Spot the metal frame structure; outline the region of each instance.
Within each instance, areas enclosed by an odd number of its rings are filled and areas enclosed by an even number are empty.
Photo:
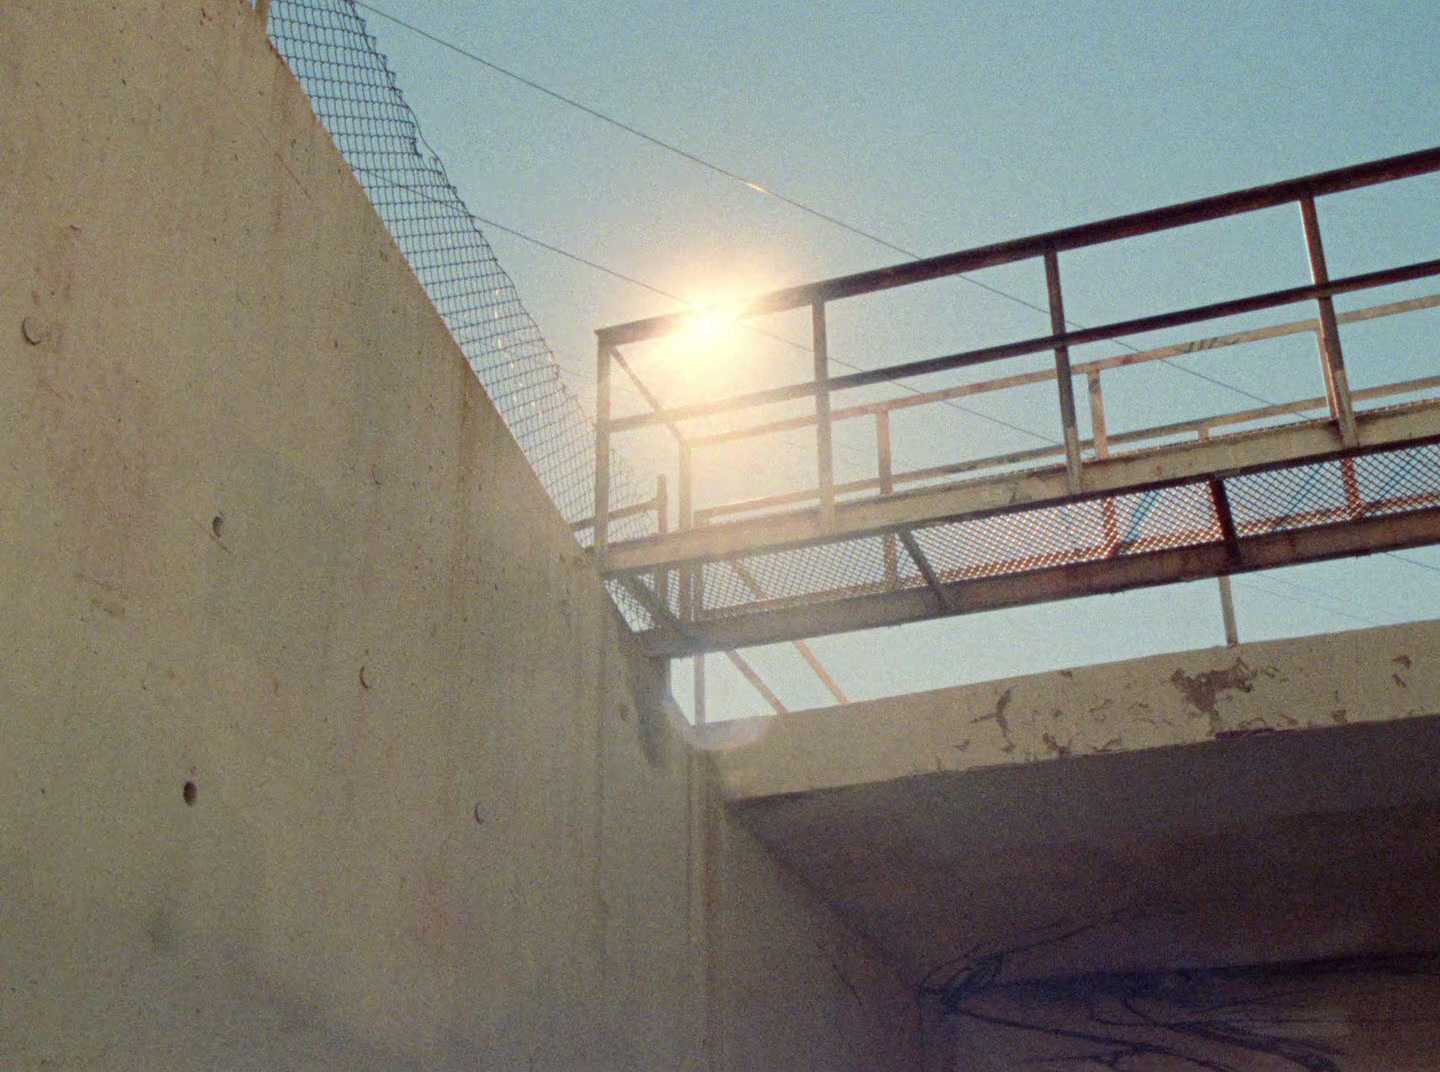
[[[689,405],[664,407],[636,373],[621,347],[664,337],[687,326],[691,314],[662,316],[602,329],[598,336],[594,546],[601,571],[628,592],[653,619],[644,641],[658,655],[699,653],[956,613],[1176,581],[1440,540],[1440,402],[1435,399],[1357,411],[1356,403],[1424,394],[1440,388],[1440,375],[1352,393],[1339,337],[1342,324],[1440,307],[1440,294],[1336,315],[1333,297],[1440,275],[1439,258],[1336,279],[1329,274],[1315,201],[1323,196],[1440,171],[1440,148],[775,292],[747,302],[742,317],[809,308],[814,373],[803,381]],[[1060,260],[1063,253],[1289,204],[1299,208],[1311,283],[1093,327],[1073,328],[1066,319]],[[1044,265],[1050,334],[842,375],[831,374],[825,309],[836,301],[1029,259]],[[1316,336],[1325,395],[1113,436],[1107,430],[1101,377],[1106,370],[1308,331]],[[1047,381],[1055,382],[1061,419],[1057,446],[894,473],[889,419],[896,410]],[[717,443],[800,428],[815,430],[815,484],[802,491],[695,509],[694,453]],[[676,440],[679,492],[676,530],[622,543],[609,540],[609,459],[614,436],[660,425]],[[849,546],[878,538],[883,544],[883,576],[777,599],[751,567],[768,554]],[[1028,554],[1022,546],[1000,567],[966,565],[960,553],[937,563],[934,546],[966,540],[989,520],[996,532],[1045,523],[1066,513],[1094,515],[1098,536],[1062,553]],[[1073,347],[1312,302],[1316,317],[1083,363],[1070,362]],[[835,405],[841,391],[1049,352],[1053,368],[858,405]],[[837,483],[833,458],[834,425],[861,418],[875,421],[877,473],[873,478]],[[1301,510],[1256,505],[1252,489],[1266,472],[1278,480],[1332,482],[1344,494]],[[1128,548],[1113,530],[1136,496],[1150,496],[1189,518]],[[814,412],[715,433],[686,433],[689,421],[808,399]],[[752,596],[744,605],[706,605],[706,577],[723,565]],[[617,366],[635,383],[651,410],[613,417],[611,371]],[[1083,437],[1078,424],[1074,380],[1088,384],[1092,429]],[[1406,471],[1403,494],[1375,480],[1398,465]],[[1321,417],[1275,427],[1273,421],[1318,412]],[[1239,496],[1248,512],[1237,522],[1230,500]]]

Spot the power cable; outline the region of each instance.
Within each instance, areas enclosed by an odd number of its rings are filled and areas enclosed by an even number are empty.
[[[1422,569],[1438,573],[1440,573],[1440,566],[1433,565],[1410,558],[1397,552],[1383,552],[1386,556]]]
[[[600,121],[725,178],[738,182],[753,190],[776,199],[810,216],[913,260],[921,260],[923,255],[715,163],[695,153],[622,121],[494,62],[361,0],[353,0],[355,5],[458,55]],[[1163,358],[1158,363],[1267,405],[1274,405],[1273,401],[1224,381]],[[1048,316],[1050,309],[960,272],[956,277],[976,287]],[[1109,341],[1121,349],[1138,354],[1139,348],[1117,339]],[[1066,318],[1066,326],[1083,330],[1089,325]],[[620,274],[603,268],[610,275]]]
[[[697,154],[626,123],[485,58],[361,0],[354,0],[355,5],[458,55],[674,155],[788,205],[805,214],[913,260],[923,259],[921,254],[717,164]],[[476,221],[583,265],[682,304],[688,304],[677,295],[495,221],[475,215]],[[1265,405],[1275,405],[1274,400],[1164,358],[1157,363]],[[974,286],[1047,316],[1049,309],[961,272],[957,277]],[[949,407],[1051,444],[1059,441],[946,399]],[[1387,551],[1388,555],[1418,567],[1440,573],[1440,568]],[[1359,622],[1363,620],[1307,601],[1282,596]],[[1140,348],[1117,339],[1109,340],[1122,349],[1138,354]],[[832,357],[834,363],[859,372],[863,367]],[[808,350],[802,343],[771,335],[790,345]],[[1088,325],[1066,318],[1067,326],[1083,329]],[[899,385],[912,393],[921,393],[914,387]],[[1289,584],[1304,591],[1304,586]]]
[[[1290,602],[1310,606],[1328,614],[1367,626],[1377,626],[1383,623],[1373,619],[1360,617],[1351,613],[1339,610],[1311,600],[1287,594],[1261,585],[1257,585],[1252,581],[1243,581],[1237,580],[1233,583],[1238,587],[1248,588],[1274,598],[1278,598]],[[1307,589],[1323,596],[1325,594],[1313,589]]]
[[[475,213],[462,203],[461,207],[474,221],[629,284],[669,299],[685,308],[691,304],[678,295],[572,252],[510,226]],[[974,417],[1021,433],[1051,445],[1059,445],[1059,440],[950,400],[943,400],[940,404]],[[362,167],[354,167],[356,172],[435,204],[456,207],[419,188],[397,182],[381,171]],[[773,332],[751,328],[755,332],[806,352],[812,351],[809,346]],[[854,371],[869,371],[862,366],[831,356],[832,363]],[[923,393],[909,384],[896,383],[901,390],[914,394]],[[425,141],[426,148],[438,159],[439,154]],[[579,372],[569,372],[574,376],[579,376]]]

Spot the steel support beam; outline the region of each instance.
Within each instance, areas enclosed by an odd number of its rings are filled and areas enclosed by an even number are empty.
[[[764,551],[816,545],[896,531],[940,520],[980,516],[1020,507],[1053,504],[1074,499],[1064,467],[977,480],[854,503],[836,503],[833,520],[826,522],[816,508],[720,524],[610,545],[601,568],[609,575],[642,573],[669,566],[690,565]],[[1086,464],[1087,496],[1135,490],[1295,462],[1327,459],[1343,453],[1335,425],[1327,420],[1130,453]],[[1363,449],[1440,439],[1440,403],[1432,402],[1356,415],[1358,442]]]
[[[1440,542],[1440,509],[1433,508],[1407,515],[1363,520],[1242,538],[1242,562],[1238,567],[1223,542],[1095,561],[1020,574],[1012,574],[945,584],[954,613],[969,613],[1166,584]],[[642,633],[641,640],[651,655],[668,657],[778,642],[798,636],[816,636],[879,627],[944,616],[927,587],[753,613],[694,624],[690,638],[670,632]]]

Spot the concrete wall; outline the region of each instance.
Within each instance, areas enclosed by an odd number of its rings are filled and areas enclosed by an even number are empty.
[[[10,0],[1,7],[0,221],[0,784],[0,1068],[900,1069],[918,1061],[912,1007],[883,964],[721,814],[710,776],[669,721],[658,667],[629,655],[600,586],[244,0]]]

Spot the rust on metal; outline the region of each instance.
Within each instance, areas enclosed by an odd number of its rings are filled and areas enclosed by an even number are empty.
[[[1440,171],[1440,147],[1421,152],[774,292],[748,303],[741,316],[809,309],[814,367],[798,381],[664,408],[618,347],[658,337],[685,324],[693,313],[654,318],[600,330],[595,522],[597,559],[605,576],[637,584],[661,610],[645,643],[658,654],[698,653],[925,618],[1238,572],[1435,541],[1440,530],[1440,375],[1349,390],[1340,335],[1341,325],[1440,306],[1440,294],[1392,301],[1339,315],[1334,297],[1440,275],[1440,257],[1332,279],[1326,262],[1316,199],[1340,191]],[[1058,261],[1068,251],[1286,204],[1299,206],[1311,282],[1083,328],[1067,321]],[[826,318],[828,302],[1026,259],[1040,262],[1045,272],[1050,333],[832,376]],[[1117,432],[1110,429],[1101,372],[1303,333],[1315,335],[1326,394]],[[896,471],[890,415],[900,410],[1042,383],[1055,380],[1060,412],[1053,444],[984,457],[927,458],[924,467]],[[626,541],[606,540],[609,512],[608,449],[615,435],[666,424],[677,441],[679,530]],[[815,485],[697,507],[695,452],[718,444],[814,427],[816,439]],[[1318,315],[1071,364],[1072,348],[1314,302]],[[1039,353],[1052,355],[1051,367],[920,391],[901,381]],[[841,421],[875,419],[874,475],[835,470],[834,434]],[[607,368],[614,362],[633,378],[651,410],[613,416]],[[759,585],[752,564],[788,571],[778,599]],[[1079,435],[1074,377],[1088,381],[1089,437]],[[895,384],[907,393],[838,404],[843,392]],[[1222,579],[1227,640],[1234,643],[1233,602]],[[663,580],[673,570],[681,577],[673,601]],[[730,427],[691,422],[724,414]]]

